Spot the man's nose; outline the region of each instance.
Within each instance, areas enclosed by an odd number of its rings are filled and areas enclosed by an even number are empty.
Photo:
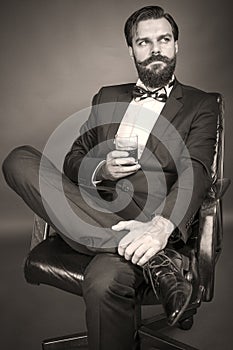
[[[151,46],[151,54],[155,54],[154,55],[161,53],[160,45],[156,40]]]

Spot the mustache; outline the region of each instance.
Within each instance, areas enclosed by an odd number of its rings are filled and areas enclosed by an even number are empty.
[[[166,63],[170,63],[171,60],[167,57],[160,54],[156,54],[158,55],[153,55],[148,58],[145,60],[141,62],[138,62],[138,64],[142,66],[146,66],[152,63],[153,62],[160,61]]]

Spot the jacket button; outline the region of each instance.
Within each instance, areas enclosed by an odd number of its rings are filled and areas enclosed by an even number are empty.
[[[123,186],[122,189],[124,192],[128,192],[130,190],[129,186]]]

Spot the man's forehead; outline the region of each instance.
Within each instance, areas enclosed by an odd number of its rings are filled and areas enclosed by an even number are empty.
[[[166,18],[160,18],[158,19],[153,19],[143,20],[138,23],[132,34],[133,34],[133,39],[138,39],[136,38],[154,35],[170,34],[173,36],[172,28],[170,23],[169,22]]]

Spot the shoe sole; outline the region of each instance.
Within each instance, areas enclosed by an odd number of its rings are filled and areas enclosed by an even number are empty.
[[[173,326],[177,323],[187,307],[190,301],[192,294],[192,285],[191,288],[189,296],[186,301],[179,313],[177,315],[172,322],[167,321],[169,322],[167,322],[169,326]]]

